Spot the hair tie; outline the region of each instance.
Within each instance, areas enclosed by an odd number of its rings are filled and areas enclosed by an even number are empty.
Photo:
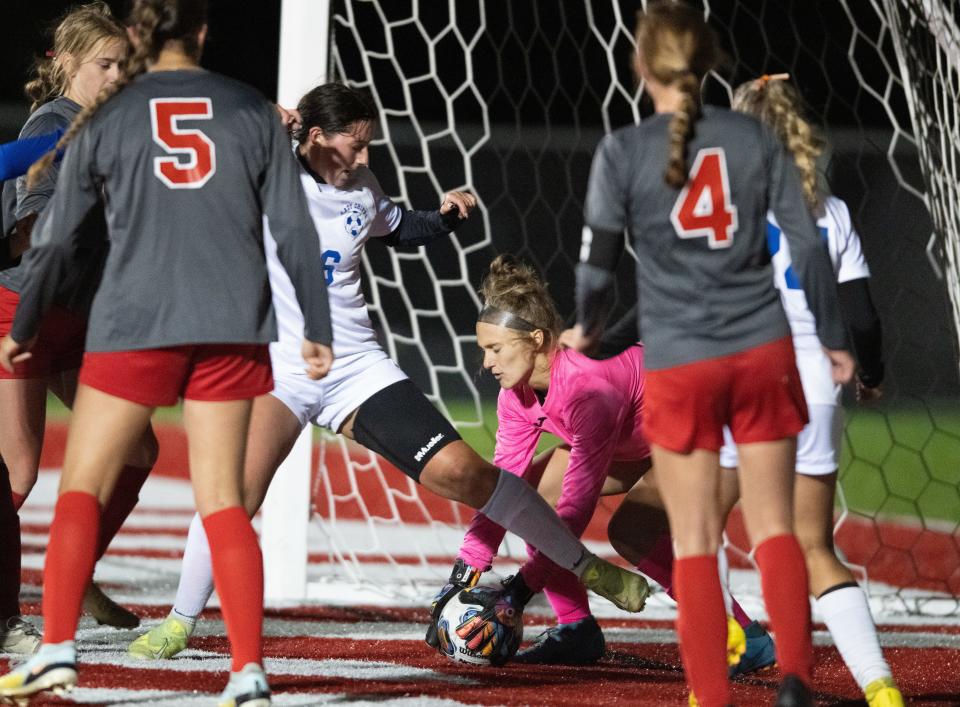
[[[789,73],[780,73],[776,74],[764,74],[756,80],[759,88],[764,88],[768,82],[772,80],[776,81],[783,80],[788,80],[790,77]]]
[[[498,309],[492,305],[486,304],[478,315],[478,322],[488,323],[494,325],[527,332],[531,332],[541,328],[510,312]]]
[[[46,50],[45,55],[48,58],[55,58],[56,54],[54,50]]]

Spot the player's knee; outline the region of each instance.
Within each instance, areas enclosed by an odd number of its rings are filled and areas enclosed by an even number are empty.
[[[441,450],[430,460],[422,471],[420,479],[422,484],[431,490],[453,500],[467,504],[475,508],[482,506],[489,497],[496,484],[497,469],[482,459],[465,445],[451,444]],[[467,447],[468,453],[457,447]]]

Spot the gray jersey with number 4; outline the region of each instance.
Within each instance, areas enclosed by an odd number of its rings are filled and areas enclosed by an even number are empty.
[[[752,117],[706,106],[687,147],[689,182],[680,191],[663,182],[668,158],[668,130],[671,114],[659,114],[607,136],[598,147],[591,170],[585,210],[587,226],[594,230],[618,233],[627,228],[636,251],[640,334],[645,344],[647,369],[659,369],[738,352],[791,334],[773,280],[766,240],[766,212],[772,209],[789,241],[800,279],[817,321],[818,336],[825,347],[846,348],[845,332],[837,311],[835,282],[828,257],[802,195],[797,169],[775,137]]]
[[[118,351],[202,343],[265,343],[277,337],[264,256],[263,215],[267,217],[282,263],[290,275],[305,317],[305,337],[328,345],[331,340],[330,319],[318,239],[299,180],[299,169],[273,106],[247,85],[212,72],[194,70],[142,74],[102,107],[67,148],[56,190],[34,229],[13,335],[18,342],[31,338],[56,289],[56,280],[70,267],[76,228],[104,192],[110,244],[104,275],[91,307],[86,350]]]

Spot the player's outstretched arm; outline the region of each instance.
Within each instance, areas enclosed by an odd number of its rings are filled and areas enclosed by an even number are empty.
[[[455,229],[459,222],[469,217],[470,212],[476,207],[477,201],[474,195],[465,191],[451,191],[445,193],[439,209],[430,211],[416,210],[407,210],[402,213],[399,223],[393,231],[379,238],[380,242],[391,247],[420,247],[447,235]]]

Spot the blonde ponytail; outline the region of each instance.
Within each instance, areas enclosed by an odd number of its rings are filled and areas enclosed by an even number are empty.
[[[773,77],[763,77],[743,84],[735,90],[731,108],[752,115],[768,126],[777,136],[789,151],[800,173],[805,200],[812,211],[817,212],[821,206],[823,197],[818,185],[817,160],[824,150],[824,142],[814,125],[805,118],[802,98],[794,86],[785,80],[777,80]]]
[[[664,176],[665,183],[675,188],[681,188],[687,181],[687,166],[686,151],[696,121],[700,116],[700,86],[706,74],[720,62],[721,54],[716,34],[704,21],[702,13],[684,4],[664,1],[652,1],[645,12],[639,11],[635,35],[638,55],[649,74],[659,83],[676,86],[682,92],[682,101],[670,122],[668,163]]]

